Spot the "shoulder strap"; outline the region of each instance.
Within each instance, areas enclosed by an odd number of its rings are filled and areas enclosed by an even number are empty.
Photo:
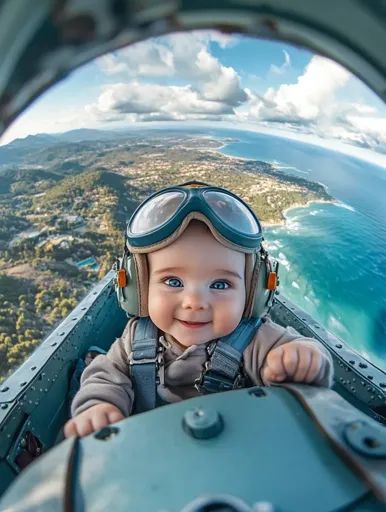
[[[134,413],[144,412],[155,408],[156,404],[156,384],[158,367],[162,364],[162,352],[158,350],[158,330],[149,317],[138,319],[132,343],[132,354],[129,362],[130,366],[134,392]]]
[[[195,387],[202,393],[211,393],[231,390],[240,387],[241,374],[240,369],[244,351],[251,342],[255,334],[261,325],[263,320],[254,318],[252,319],[243,319],[232,333],[222,338],[217,342],[209,360],[205,364],[204,369],[200,377],[196,382]]]
[[[240,383],[240,368],[244,351],[250,343],[261,324],[261,319],[243,319],[234,331],[217,342],[209,360],[206,364],[201,376],[196,383],[196,388],[202,393],[210,393],[229,390],[238,388]],[[157,403],[157,392],[156,387],[158,369],[163,365],[163,351],[158,346],[158,332],[150,317],[138,319],[132,343],[132,352],[130,362],[131,374],[135,396],[134,413],[144,412],[155,408]]]

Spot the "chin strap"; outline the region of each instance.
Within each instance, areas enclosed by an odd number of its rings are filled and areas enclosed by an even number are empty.
[[[200,377],[196,380],[195,385],[196,389],[203,394],[213,393],[241,388],[245,386],[244,377],[241,370],[244,351],[251,342],[262,323],[261,319],[253,319],[243,319],[234,331],[228,335],[211,344],[208,348],[209,359],[205,364]]]
[[[196,389],[202,394],[212,393],[237,389],[245,385],[242,372],[242,362],[244,350],[249,345],[258,329],[262,323],[261,319],[243,319],[232,333],[210,344],[208,348],[209,359],[205,364],[201,375],[195,383]],[[131,376],[135,395],[134,414],[153,409],[157,406],[157,394],[158,372],[163,371],[163,355],[164,347],[158,343],[158,332],[150,317],[138,319],[135,330],[130,361]]]

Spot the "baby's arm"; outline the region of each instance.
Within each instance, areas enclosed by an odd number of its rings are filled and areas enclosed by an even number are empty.
[[[247,374],[253,383],[257,385],[279,382],[286,380],[291,381],[309,383],[320,386],[331,387],[333,376],[333,364],[331,356],[327,349],[315,339],[303,337],[291,327],[284,328],[267,318],[256,334],[254,339],[244,352],[244,367]]]
[[[66,423],[64,431],[66,437],[73,435],[84,436],[109,424],[120,420],[129,415],[133,406],[134,395],[131,380],[129,376],[129,367],[128,362],[131,349],[130,339],[133,332],[133,325],[130,321],[122,336],[111,347],[107,354],[96,357],[83,373],[81,381],[81,386],[72,403],[71,410],[73,418]]]
[[[313,383],[318,384],[323,381],[327,370],[326,366],[330,364],[330,362],[317,342],[315,342],[299,339],[272,349],[268,354],[261,373],[264,382],[269,383],[280,382],[285,381],[300,382],[309,384]]]

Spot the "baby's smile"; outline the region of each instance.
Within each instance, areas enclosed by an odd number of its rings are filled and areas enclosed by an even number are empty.
[[[193,329],[202,327],[207,325],[211,323],[210,321],[202,322],[198,322],[188,321],[179,319],[175,319],[183,325],[188,328],[193,328]]]

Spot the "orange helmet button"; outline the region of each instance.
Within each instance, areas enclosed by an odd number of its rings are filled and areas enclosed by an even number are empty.
[[[267,289],[270,290],[275,290],[275,289],[277,285],[277,275],[275,272],[271,272],[268,274],[267,285]]]
[[[117,283],[119,288],[123,288],[126,287],[127,283],[127,280],[126,273],[124,269],[120,269],[117,273]]]

